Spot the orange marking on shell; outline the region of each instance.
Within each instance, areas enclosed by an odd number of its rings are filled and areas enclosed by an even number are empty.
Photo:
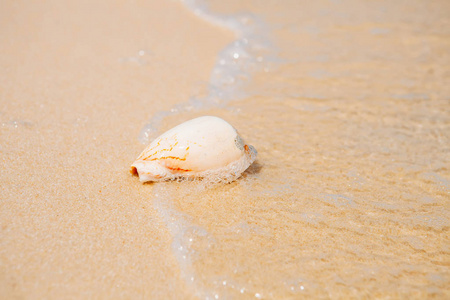
[[[171,156],[165,156],[167,157],[154,158],[150,160],[152,161],[156,160],[169,159],[173,159],[185,161],[186,159],[186,157],[182,158]]]
[[[137,159],[138,160],[145,160],[149,157],[157,153],[159,151],[156,151],[156,152],[146,156],[147,157],[142,157],[144,156],[149,152],[159,146],[160,146],[160,144],[161,140],[159,140],[155,146],[149,149],[145,149],[140,155]]]
[[[167,152],[172,151],[175,146],[178,145],[178,140],[175,144],[171,145],[170,144],[170,149],[166,149],[158,150],[153,153],[142,158],[143,155],[141,155],[138,159],[144,160],[144,161],[149,159],[151,157],[159,153],[163,152]],[[151,150],[159,146],[159,144],[160,146],[159,141],[156,146],[148,150]],[[165,157],[161,157],[163,158],[150,159],[151,161],[153,160],[162,159]],[[147,150],[146,152],[148,152]]]
[[[180,167],[174,167],[166,166],[167,168],[173,171],[178,171],[189,172],[193,170],[178,168]]]

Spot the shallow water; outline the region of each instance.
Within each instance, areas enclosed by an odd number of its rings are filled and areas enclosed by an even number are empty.
[[[205,299],[238,298],[359,297],[449,297],[449,271],[450,127],[450,32],[449,28],[450,6],[446,1],[414,1],[402,2],[380,1],[321,1],[313,3],[304,1],[268,1],[261,7],[257,1],[222,2],[210,1],[208,10],[196,2],[187,2],[187,7],[206,20],[224,27],[231,20],[237,20],[236,40],[219,54],[209,83],[201,96],[193,95],[188,102],[180,104],[171,111],[158,113],[144,128],[140,138],[143,142],[156,133],[155,128],[162,130],[199,115],[211,114],[223,117],[239,130],[243,137],[258,149],[258,159],[240,179],[228,185],[205,186],[196,182],[173,182],[156,184],[153,188],[153,202],[173,237],[172,249],[184,278],[194,295]]]

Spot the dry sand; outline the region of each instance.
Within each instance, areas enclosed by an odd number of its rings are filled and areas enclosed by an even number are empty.
[[[0,121],[2,125],[0,129],[0,200],[0,298],[60,298],[169,298],[186,294],[170,249],[171,238],[152,207],[147,189],[128,173],[129,165],[144,147],[137,140],[139,131],[154,111],[170,108],[174,103],[185,100],[199,82],[207,81],[217,52],[232,39],[232,34],[213,27],[198,19],[178,2],[168,1],[34,1],[7,1],[0,4]],[[140,58],[145,65],[141,65],[130,57]],[[138,55],[141,50],[145,51],[144,57]]]

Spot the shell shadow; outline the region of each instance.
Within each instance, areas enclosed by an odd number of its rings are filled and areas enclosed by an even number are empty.
[[[257,161],[256,161],[248,167],[244,172],[242,175],[245,177],[249,175],[259,174],[261,171],[263,167],[263,165]]]

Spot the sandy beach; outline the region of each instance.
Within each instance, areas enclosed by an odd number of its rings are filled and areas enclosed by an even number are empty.
[[[263,30],[240,37],[226,27],[213,24],[179,1],[3,1],[0,5],[0,299],[214,299],[380,298],[416,299],[449,297],[450,121],[450,5],[445,1],[412,1],[408,5],[386,1],[319,1],[308,6],[305,1],[268,1],[263,6],[255,1],[210,2],[211,10],[238,17],[243,10],[257,16],[245,24],[261,20]],[[216,115],[229,121],[258,151],[258,159],[238,181],[202,190],[190,183],[143,184],[128,172],[131,164],[145,146],[138,141],[142,130],[156,113],[167,110],[160,132],[199,115]],[[231,54],[246,59],[232,80],[245,79],[245,86],[216,106],[176,112],[173,108],[212,85],[214,75],[231,42],[254,39],[256,46],[269,45],[252,57],[246,49]],[[189,258],[181,261],[175,245],[190,235],[194,237],[188,247]]]

